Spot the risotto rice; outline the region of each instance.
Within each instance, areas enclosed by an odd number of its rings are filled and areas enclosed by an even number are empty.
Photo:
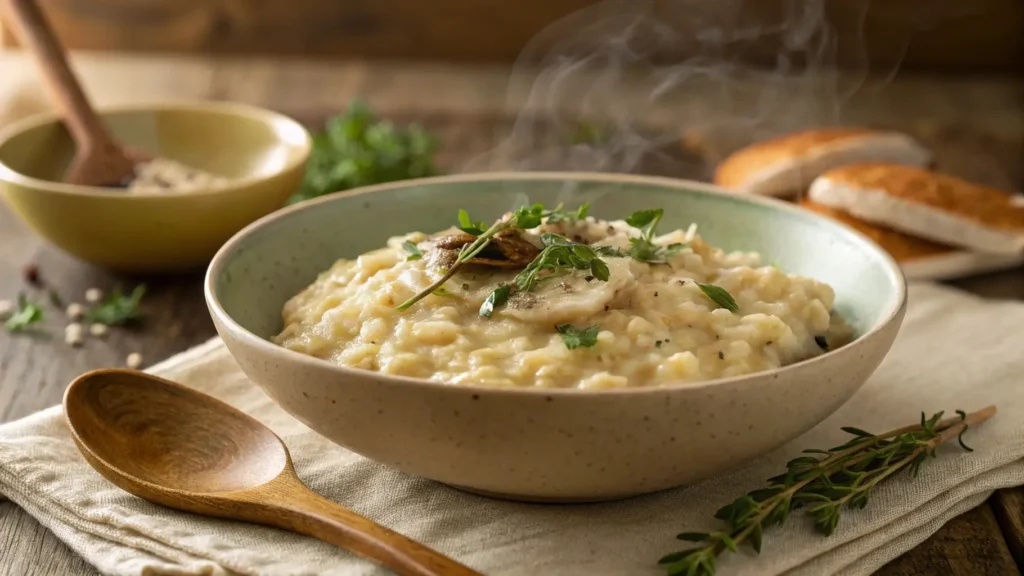
[[[750,374],[805,360],[848,340],[851,332],[833,311],[834,292],[828,284],[763,265],[757,252],[725,252],[704,242],[693,227],[688,231],[678,230],[653,239],[660,246],[681,245],[661,263],[648,263],[628,256],[603,258],[609,270],[606,282],[581,269],[540,283],[533,291],[516,293],[489,317],[480,316],[481,305],[499,284],[511,282],[519,270],[472,265],[462,269],[442,288],[403,312],[395,307],[429,286],[442,275],[445,265],[437,240],[462,233],[454,228],[431,236],[418,232],[389,239],[386,247],[337,262],[283,307],[284,330],[273,340],[283,347],[349,367],[452,384],[477,386],[604,389],[666,385]],[[641,232],[624,222],[589,219],[544,224],[521,235],[540,248],[540,233],[555,232],[582,244],[628,249]],[[590,328],[593,341],[573,348],[557,327]],[[739,310],[732,312],[710,297],[700,284],[717,286],[730,294]]]

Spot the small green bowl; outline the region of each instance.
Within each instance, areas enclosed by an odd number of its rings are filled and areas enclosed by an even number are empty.
[[[60,181],[76,150],[70,135],[56,114],[37,115],[10,125],[0,133],[0,195],[31,229],[72,255],[102,267],[131,273],[160,273],[202,268],[226,240],[247,224],[283,206],[284,202],[298,187],[311,150],[311,135],[296,121],[277,113],[234,103],[195,102],[124,106],[99,111],[116,137],[129,146],[229,178],[227,186],[207,191],[131,194],[117,189],[72,185]]]

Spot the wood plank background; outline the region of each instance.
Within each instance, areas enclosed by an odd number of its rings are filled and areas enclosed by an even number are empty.
[[[653,54],[675,60],[708,55],[737,63],[779,66],[781,57],[794,66],[810,58],[851,68],[892,69],[899,65],[907,69],[973,73],[989,71],[1015,72],[1024,69],[1024,2],[1017,0],[653,0],[501,0],[40,0],[67,46],[73,49],[247,55],[287,55],[440,60],[455,62],[513,62],[530,40],[557,21],[572,13],[572,19],[545,33],[538,43],[571,42],[571,50],[586,54],[610,44],[630,26],[639,40],[659,39]],[[635,26],[641,13],[650,29],[674,30],[671,39]],[[14,45],[11,34],[3,34],[0,45]],[[833,33],[826,38],[820,34],[825,23]],[[695,29],[702,31],[702,41],[693,42]]]

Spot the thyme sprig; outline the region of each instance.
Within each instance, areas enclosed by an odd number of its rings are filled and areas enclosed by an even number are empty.
[[[403,311],[409,308],[419,301],[438,290],[461,269],[464,264],[478,254],[490,244],[492,238],[498,233],[515,225],[516,218],[514,214],[511,218],[498,221],[479,234],[474,242],[466,245],[461,249],[456,259],[443,276],[426,288],[399,305],[396,309]]]
[[[427,288],[405,301],[396,308],[400,311],[404,311],[430,294],[435,293],[464,266],[466,262],[472,259],[488,246],[495,235],[504,230],[512,228],[527,229],[534,228],[540,225],[546,213],[543,204],[535,204],[531,206],[522,206],[507,218],[499,220],[485,229],[481,230],[485,225],[482,221],[474,223],[465,210],[460,210],[458,216],[461,230],[476,236],[474,242],[466,245],[461,249],[456,259],[443,276]]]
[[[996,413],[996,408],[992,406],[970,414],[958,410],[955,418],[942,419],[943,411],[927,419],[922,412],[920,423],[877,435],[852,427],[843,427],[844,431],[855,436],[848,443],[826,450],[809,449],[803,452],[810,455],[796,458],[787,463],[787,472],[769,479],[767,487],[752,491],[718,510],[714,516],[728,524],[724,530],[708,533],[688,532],[677,535],[680,540],[699,543],[699,546],[672,553],[659,560],[669,575],[710,576],[715,575],[715,558],[725,550],[736,552],[742,543],[749,542],[757,554],[761,550],[763,530],[786,520],[793,509],[805,506],[819,532],[829,536],[836,529],[843,507],[859,509],[866,506],[871,492],[879,483],[905,469],[915,478],[926,459],[935,456],[938,446],[955,438],[965,450],[972,451],[963,441],[963,435],[969,427],[985,421]]]
[[[522,206],[506,218],[498,221],[488,227],[483,221],[474,222],[466,210],[460,209],[458,213],[459,229],[476,237],[475,241],[462,248],[455,261],[441,278],[397,307],[399,311],[404,311],[430,294],[435,293],[468,262],[488,246],[495,235],[504,230],[512,228],[526,230],[538,227],[544,222],[570,222],[585,219],[589,208],[589,204],[583,204],[575,211],[565,211],[562,203],[553,210],[547,210],[543,204],[536,203],[529,206]],[[495,306],[499,306],[507,300],[509,290],[498,287],[481,309],[481,315],[489,316]],[[563,238],[566,243],[584,248],[592,252],[601,251],[608,253],[603,249],[596,249],[580,244],[574,244]],[[546,257],[543,250],[531,265],[544,258],[548,261],[554,258],[550,252]],[[411,254],[410,259],[417,259],[417,254],[407,245],[403,247]],[[607,267],[603,262],[599,262],[597,275],[602,265],[607,280]],[[574,248],[569,252],[582,253],[580,249]],[[558,235],[546,234],[541,237],[553,237]],[[579,260],[571,260],[575,265]],[[587,268],[591,265],[589,259]]]

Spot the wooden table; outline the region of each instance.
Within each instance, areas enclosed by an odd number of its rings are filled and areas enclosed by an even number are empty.
[[[494,135],[507,132],[516,100],[505,100],[504,70],[437,67],[259,61],[226,61],[84,57],[76,62],[96,102],[124,101],[128,81],[136,99],[199,98],[240,100],[277,108],[315,126],[358,93],[367,98],[379,111],[400,120],[417,119],[439,134],[445,147],[440,160],[445,169],[456,169],[468,158],[494,144]],[[88,339],[83,349],[72,349],[63,343],[60,322],[46,322],[52,337],[12,337],[0,331],[0,422],[14,420],[59,402],[67,382],[87,369],[123,365],[128,352],[141,352],[147,366],[215,335],[202,298],[201,273],[169,278],[128,278],[114,276],[75,260],[32,235],[6,208],[0,205],[0,297],[10,297],[23,288],[22,268],[37,265],[43,280],[67,298],[80,300],[88,287],[107,289],[145,281],[151,289],[144,301],[147,327],[135,332],[116,331],[104,340]],[[848,117],[857,123],[897,128],[911,132],[934,147],[944,169],[992,184],[1018,190],[1024,186],[1020,162],[1024,139],[1023,83],[1011,80],[950,81],[933,78],[904,78],[848,108]],[[1024,487],[999,491],[983,505],[954,519],[918,547],[884,567],[879,573],[890,576],[963,575],[1019,575],[1024,562]],[[8,502],[0,503],[0,576],[67,575],[96,574],[95,570],[22,510]],[[30,69],[19,58],[0,54],[5,83],[0,86],[0,105],[8,104],[7,116],[39,108]],[[1024,269],[953,282],[959,287],[991,297],[1024,299]],[[679,160],[639,166],[643,171],[695,178],[707,177],[707,165],[692,162],[693,154],[717,154],[713,145],[706,142],[677,149]],[[667,115],[661,119],[662,126],[676,126]]]

